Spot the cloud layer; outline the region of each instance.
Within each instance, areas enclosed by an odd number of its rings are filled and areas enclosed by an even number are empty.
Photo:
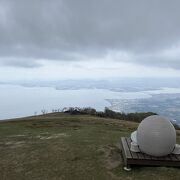
[[[0,0],[0,65],[15,66],[32,68],[41,66],[42,59],[48,61],[56,60],[65,62],[82,60],[101,59],[111,56],[112,61],[131,62],[129,63],[140,64],[146,66],[155,66],[169,68],[180,69],[180,16],[180,0],[175,0],[171,1],[167,0],[139,0],[135,1],[123,0],[93,0],[89,1],[81,0],[33,0],[29,1],[19,0]]]

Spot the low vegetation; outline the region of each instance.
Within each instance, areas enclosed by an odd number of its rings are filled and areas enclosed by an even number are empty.
[[[100,117],[107,118],[119,119],[121,120],[130,121],[139,123],[145,118],[152,115],[157,115],[157,113],[151,112],[139,112],[131,113],[117,112],[113,111],[106,107],[104,111],[97,111],[93,108],[85,108],[71,107],[63,110],[63,112],[73,114],[71,115],[83,114],[81,115],[86,114]],[[176,123],[175,125],[173,121],[174,128],[176,129],[180,129],[180,128]]]
[[[73,115],[69,113],[52,113],[44,115],[25,118],[1,122],[0,125],[0,179],[3,180],[81,180],[131,180],[129,179],[138,180],[150,180],[154,179],[163,180],[178,180],[180,176],[180,172],[178,168],[156,167],[133,167],[131,172],[127,172],[123,170],[123,164],[121,156],[120,136],[129,136],[131,132],[137,128],[138,123],[117,119],[86,114],[79,114]],[[177,129],[177,140],[180,144],[180,131]]]
[[[64,110],[65,113],[69,113],[74,115],[77,114],[85,114],[92,115],[100,117],[109,118],[117,119],[131,121],[140,123],[138,122],[140,122],[145,118],[151,115],[157,115],[156,113],[150,112],[141,112],[131,113],[117,112],[113,111],[106,107],[104,111],[105,112],[100,111],[96,111],[95,109],[88,107],[90,108],[85,108],[71,107]]]

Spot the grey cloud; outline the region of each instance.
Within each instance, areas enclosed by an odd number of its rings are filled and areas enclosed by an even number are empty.
[[[24,59],[18,58],[19,59],[11,58],[7,58],[3,59],[0,59],[0,65],[14,67],[30,68],[36,68],[41,66],[43,65],[39,62],[29,58]]]
[[[170,58],[171,57],[166,57],[154,54],[149,54],[151,55],[140,55],[134,59],[134,62],[138,64],[142,64],[146,66],[152,66],[150,67],[155,66],[165,68],[170,68],[178,70],[180,69],[180,56],[175,58],[174,57]]]
[[[147,65],[149,61],[149,53],[155,65],[163,67],[164,62],[169,67],[175,68],[180,66],[179,60],[173,61],[167,59],[158,61],[157,57],[153,59],[153,54],[157,52],[172,46],[180,41],[180,13],[179,9],[180,5],[180,0],[175,0],[171,1],[167,0],[139,0],[135,1],[125,0],[93,0],[89,1],[83,0],[33,0],[29,1],[21,0],[0,0],[0,57],[6,57],[27,58],[38,59],[73,60],[78,60],[78,56],[96,57],[101,56],[105,56],[108,50],[126,51],[135,54],[136,57],[141,56],[141,53],[147,53],[146,58],[135,59],[131,62]],[[21,66],[23,63],[22,59],[4,64]],[[24,66],[28,65],[24,60]]]

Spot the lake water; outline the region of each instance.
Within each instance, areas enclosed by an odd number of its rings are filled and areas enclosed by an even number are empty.
[[[44,109],[48,110],[49,113],[54,109],[61,109],[64,107],[92,107],[98,110],[102,110],[106,107],[110,106],[110,103],[105,99],[134,99],[151,98],[153,94],[167,94],[180,93],[180,88],[164,88],[160,90],[156,90],[136,92],[114,92],[110,90],[104,89],[90,89],[68,90],[56,90],[55,88],[47,87],[25,87],[17,85],[0,85],[0,119],[14,118],[32,115],[36,112],[41,115],[41,110]]]

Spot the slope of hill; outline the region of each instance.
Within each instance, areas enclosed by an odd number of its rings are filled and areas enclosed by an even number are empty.
[[[62,179],[75,180],[81,180],[95,179],[93,180],[128,179],[153,179],[172,180],[179,179],[180,175],[180,172],[178,168],[157,167],[133,167],[132,172],[125,172],[123,169],[120,146],[119,141],[121,136],[129,136],[131,132],[137,128],[138,124],[133,122],[124,121],[113,119],[101,118],[88,115],[71,115],[63,113],[54,113],[46,115],[19,119],[9,121],[0,122],[0,179],[5,180],[33,180],[58,180]],[[178,143],[180,143],[180,132],[178,129],[177,134]]]

